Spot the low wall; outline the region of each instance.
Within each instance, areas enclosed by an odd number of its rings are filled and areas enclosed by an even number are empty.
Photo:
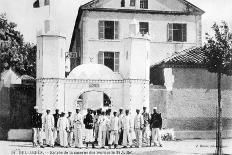
[[[173,128],[176,134],[176,136],[182,139],[197,138],[215,138],[216,120],[217,95],[216,90],[190,89],[173,89],[172,91],[168,91],[160,86],[150,86],[150,107],[151,105],[150,113],[153,106],[158,107],[158,112],[162,113],[163,121],[163,128]],[[231,101],[232,95],[232,91],[228,90],[224,90],[222,93],[223,115],[222,119],[224,138],[232,137],[231,130],[232,132],[232,112],[231,114],[232,105]]]

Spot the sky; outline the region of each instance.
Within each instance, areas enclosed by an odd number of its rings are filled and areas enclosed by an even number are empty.
[[[35,0],[0,0],[0,13],[6,12],[7,18],[11,21],[16,23],[18,26],[17,28],[24,36],[25,41],[28,42],[36,43],[36,32],[40,29],[42,25],[42,21],[48,17],[49,11],[49,7],[35,8],[32,7]],[[69,46],[76,18],[79,6],[91,0],[51,0],[51,13],[54,18],[55,23],[57,23],[56,29],[62,32],[67,38],[66,46]],[[211,27],[214,22],[220,22],[224,20],[228,23],[232,30],[232,0],[187,0],[190,2],[205,11],[205,13],[202,17],[202,31],[203,37],[206,32],[211,32]]]

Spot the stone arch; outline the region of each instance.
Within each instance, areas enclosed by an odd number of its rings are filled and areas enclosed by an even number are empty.
[[[106,94],[109,98],[111,102],[111,108],[118,105],[115,105],[118,103],[117,98],[119,98],[122,96],[115,96],[115,89],[111,89],[113,88],[111,87],[107,87],[105,86],[97,88],[92,88],[86,87],[86,83],[76,83],[76,86],[78,87],[68,89],[68,87],[65,91],[65,103],[64,107],[65,111],[70,111],[70,110],[74,111],[74,109],[76,106],[77,101],[80,95],[85,93],[88,92],[101,92]],[[114,88],[114,86],[112,87]]]
[[[112,94],[109,90],[107,92],[107,89],[84,89],[82,90],[78,93],[76,97],[73,101],[73,104],[75,104],[78,100],[81,95],[88,92],[100,92],[104,93],[108,96],[111,101],[111,104],[114,102]]]

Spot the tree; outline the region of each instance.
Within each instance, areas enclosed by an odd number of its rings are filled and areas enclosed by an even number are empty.
[[[18,31],[16,29],[17,25],[13,22],[9,22],[6,17],[6,14],[0,14],[0,74],[3,70],[11,68],[19,74],[21,75],[26,74],[30,76],[35,77],[36,75],[36,46],[30,43],[24,43],[23,39],[23,35]]]
[[[217,81],[218,97],[217,118],[217,127],[216,140],[217,154],[220,155],[222,154],[222,141],[221,137],[222,125],[222,118],[221,120],[222,114],[221,93],[221,79],[222,75],[232,76],[232,33],[230,33],[229,28],[226,22],[223,22],[219,25],[215,23],[213,24],[212,28],[214,32],[214,36],[212,37],[208,34],[206,34],[206,38],[207,42],[206,43],[203,47],[202,50],[204,51],[205,55],[205,64],[208,71],[217,74]]]

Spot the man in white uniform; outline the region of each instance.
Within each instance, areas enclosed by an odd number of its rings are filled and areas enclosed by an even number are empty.
[[[43,120],[44,130],[46,138],[46,144],[49,146],[54,147],[53,131],[54,129],[54,119],[53,115],[50,114],[50,109],[47,109],[46,112],[47,113]]]
[[[68,117],[67,118],[69,122],[68,138],[68,143],[69,147],[71,147],[73,143],[73,120],[71,114],[72,116],[72,112],[68,112]]]
[[[82,132],[83,126],[83,119],[81,114],[80,113],[80,108],[76,108],[76,114],[74,115],[73,126],[74,124],[74,129],[75,143],[75,147],[78,148],[82,148],[83,146]]]
[[[67,136],[67,132],[69,129],[69,122],[67,118],[66,119],[65,114],[66,113],[62,112],[61,116],[58,120],[57,124],[57,128],[59,132],[60,142],[60,146],[63,147],[68,147]]]
[[[138,109],[136,109],[136,113],[137,113],[134,120],[134,127],[136,138],[137,147],[141,147],[142,145],[142,131],[144,123],[143,117],[140,113],[140,110]]]
[[[98,120],[99,127],[98,142],[99,148],[104,148],[105,146],[106,136],[107,124],[108,120],[106,119],[108,119],[105,115],[105,111],[102,111],[102,112]]]
[[[132,121],[129,115],[129,110],[126,110],[126,114],[123,118],[122,120],[123,136],[123,141],[122,145],[123,145],[125,149],[127,146],[127,141],[129,142],[129,146],[132,147],[132,140],[131,136],[132,130]]]
[[[114,148],[117,148],[119,136],[118,137],[119,125],[119,118],[117,116],[117,111],[114,111],[113,115],[115,115],[111,117],[110,124],[110,131],[111,129],[110,136],[109,146],[111,149],[111,147],[114,142]]]

